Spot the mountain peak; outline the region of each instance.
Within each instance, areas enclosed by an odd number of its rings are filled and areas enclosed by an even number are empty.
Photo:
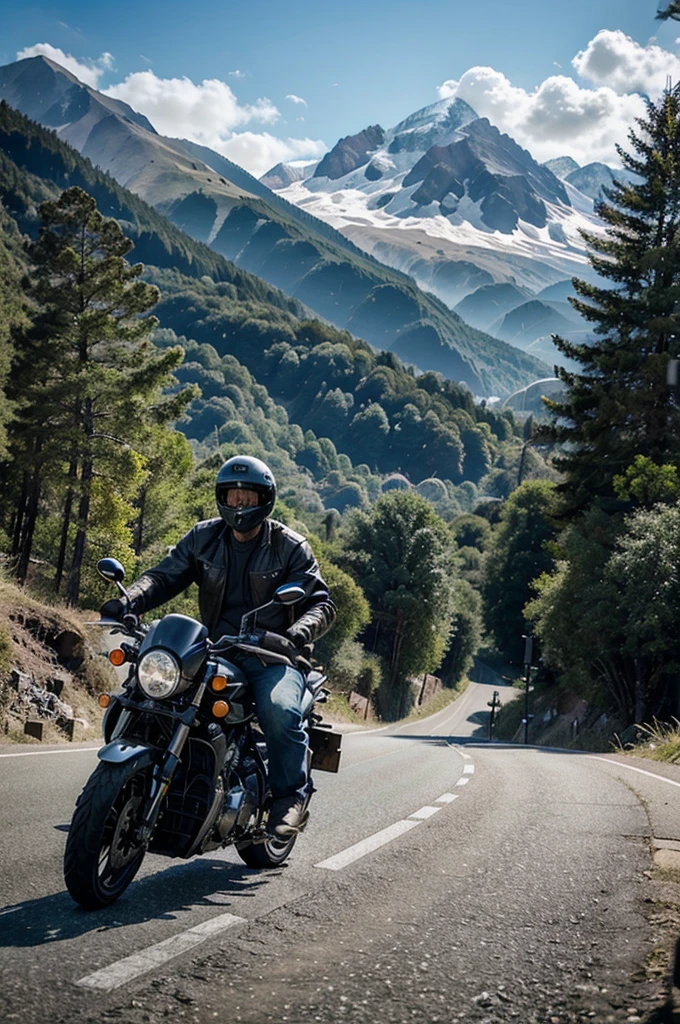
[[[388,132],[388,148],[390,153],[425,151],[434,145],[444,145],[453,140],[454,134],[465,125],[479,117],[476,113],[464,100],[448,98],[422,108],[400,122]]]
[[[314,177],[324,177],[335,179],[342,177],[368,162],[368,156],[381,146],[385,138],[385,133],[380,125],[372,125],[357,134],[340,139],[333,149],[322,158],[314,172]]]
[[[0,67],[0,95],[11,105],[32,119],[58,131],[66,124],[75,130],[66,139],[71,141],[83,132],[73,128],[76,122],[82,121],[81,128],[87,127],[88,134],[97,122],[112,115],[125,118],[155,135],[156,131],[145,116],[138,113],[126,103],[103,94],[82,82],[71,72],[44,55],[37,55]]]
[[[564,179],[570,174],[578,170],[581,166],[571,157],[566,155],[560,157],[554,158],[544,162],[542,166],[547,168],[559,178]]]

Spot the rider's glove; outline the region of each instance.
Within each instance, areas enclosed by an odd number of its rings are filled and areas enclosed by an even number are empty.
[[[258,631],[260,644],[264,649],[290,657],[294,657],[296,653],[296,648],[292,641],[288,637],[266,630]]]
[[[303,625],[294,625],[287,630],[285,635],[294,645],[297,651],[303,651],[303,648],[311,644],[311,637],[309,629]]]
[[[119,599],[115,598],[104,603],[100,609],[100,616],[105,619],[113,619],[122,623],[124,617],[130,610],[127,602],[124,602]]]
[[[118,599],[111,599],[101,606],[100,613],[102,619],[113,619],[122,624],[128,629],[133,630],[139,626],[139,619],[135,609],[134,602],[129,602]]]

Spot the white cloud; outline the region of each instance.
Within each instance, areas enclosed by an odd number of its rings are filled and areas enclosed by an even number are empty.
[[[146,115],[161,134],[185,137],[204,142],[207,138],[215,136],[220,138],[237,127],[255,121],[270,124],[279,119],[279,110],[266,98],[259,99],[253,104],[241,105],[231,88],[225,83],[216,79],[207,79],[198,85],[188,78],[161,79],[149,70],[129,74],[124,81],[105,90],[105,94],[125,101],[136,110]]]
[[[652,42],[644,47],[619,30],[601,30],[573,60],[572,65],[582,77],[599,86],[609,87],[619,94],[638,92],[657,97],[663,92],[669,75],[675,84],[680,80],[680,58]]]
[[[266,133],[257,134],[249,132],[233,134],[230,138],[218,143],[212,147],[236,163],[245,168],[257,178],[280,162],[308,162],[320,159],[328,150],[328,146],[322,141],[308,138],[300,139],[289,138],[281,139]]]
[[[87,59],[80,60],[47,43],[39,43],[32,46],[27,47],[17,53],[16,59],[20,60],[41,55],[46,57],[72,73],[83,83],[97,89],[101,77],[105,71],[113,68],[114,60],[110,53],[105,52],[96,60]]]
[[[295,104],[300,105],[308,106],[307,102],[302,98],[294,94],[288,94],[285,98]]]
[[[241,104],[231,88],[224,82],[214,79],[197,84],[187,78],[161,79],[149,70],[129,75],[124,81],[105,90],[105,94],[122,100],[146,116],[161,134],[190,140],[209,147],[231,159],[256,175],[262,174],[277,162],[291,158],[318,159],[328,148],[321,140],[301,139],[279,139],[267,132],[235,131],[254,122],[273,125],[279,118],[279,111],[269,99],[261,98],[250,104]]]
[[[247,77],[247,72],[242,71],[236,68],[235,70],[228,72],[228,76],[233,77],[237,79],[242,79]]]
[[[514,85],[501,73],[489,67],[474,67],[465,72],[460,79],[446,81],[437,89],[441,98],[453,96],[463,99],[482,117],[487,117],[492,124],[510,135],[540,161],[567,154],[582,164],[598,161],[620,166],[616,143],[626,146],[628,131],[636,118],[645,115],[645,102],[638,94],[620,95],[610,87],[584,88],[565,75],[550,76],[531,93]]]

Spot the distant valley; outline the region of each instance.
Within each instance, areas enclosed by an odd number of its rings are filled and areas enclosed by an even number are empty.
[[[594,280],[580,231],[597,231],[600,224],[593,205],[618,173],[599,162],[581,167],[569,156],[541,164],[462,100],[443,100],[414,113],[388,131],[377,124],[340,141],[319,163],[302,169],[277,165],[261,179],[298,206],[331,224],[362,249],[391,266],[411,275],[421,287],[437,296],[468,323],[551,364],[558,356],[550,335],[565,333],[575,341],[589,338],[589,326],[568,303],[573,276]]]

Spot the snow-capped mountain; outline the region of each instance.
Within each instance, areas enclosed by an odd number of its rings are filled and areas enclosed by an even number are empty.
[[[356,244],[380,260],[413,276],[423,289],[431,291],[452,308],[480,287],[508,283],[530,296],[555,283],[575,277],[592,277],[580,231],[598,229],[592,199],[532,156],[459,99],[446,99],[416,112],[388,131],[376,126],[341,140],[306,179],[293,181],[279,193],[308,212],[328,222]],[[566,160],[555,168],[565,175],[582,171],[574,161]]]
[[[503,395],[549,372],[544,362],[472,327],[432,295],[419,290],[412,279],[363,252],[335,228],[294,205],[223,156],[197,143],[164,137],[128,105],[102,95],[47,58],[40,55],[0,67],[0,98],[51,128],[119,182],[152,205],[186,233],[301,302],[319,316],[382,349],[389,349],[420,370],[435,370],[456,381],[463,381],[478,395]],[[411,122],[395,133],[406,154],[417,152],[413,140],[427,137],[446,144],[457,124],[474,115],[467,107],[462,112]],[[345,173],[382,142],[382,129],[368,129],[359,140],[325,159],[326,174]]]

